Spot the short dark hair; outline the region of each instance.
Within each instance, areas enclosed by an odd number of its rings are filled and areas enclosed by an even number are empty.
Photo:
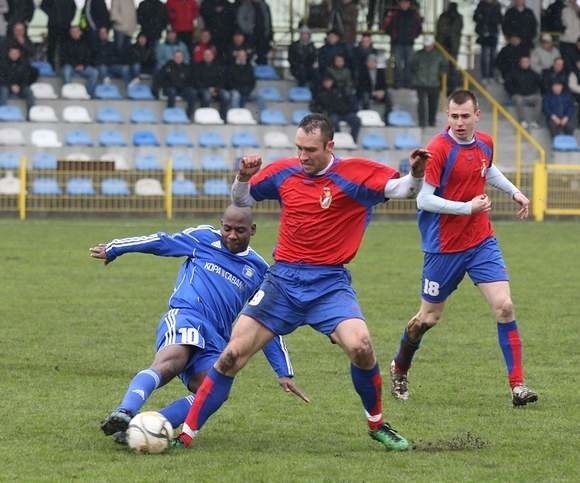
[[[334,130],[332,122],[326,115],[318,113],[314,113],[305,116],[299,123],[298,128],[309,134],[316,130],[320,130],[324,144],[333,139],[334,135]]]
[[[448,98],[448,104],[452,102],[456,104],[461,105],[471,100],[475,108],[478,108],[478,101],[476,96],[473,91],[465,89],[457,89],[451,93],[451,94]]]

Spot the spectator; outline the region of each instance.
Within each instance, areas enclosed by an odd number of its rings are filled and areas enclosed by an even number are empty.
[[[141,73],[154,74],[156,62],[155,56],[155,52],[153,47],[153,43],[149,41],[144,33],[140,33],[135,42],[131,47],[130,52],[130,63],[129,67],[130,73],[131,83],[139,82]]]
[[[210,1],[206,0],[201,3],[201,13],[205,26],[210,32],[214,43],[218,52],[223,52],[227,47],[234,32],[235,20],[235,14],[233,5],[227,0],[214,0]]]
[[[253,49],[246,40],[244,33],[238,30],[232,35],[231,43],[228,47],[227,50],[223,52],[223,60],[227,63],[231,63],[235,62],[235,55],[238,50],[245,50],[247,54],[248,61],[252,60],[254,53]]]
[[[22,23],[26,25],[31,21],[34,14],[35,8],[35,4],[34,0],[8,0],[9,7],[8,12],[6,16],[6,20],[9,26],[13,25],[16,23]]]
[[[398,8],[393,8],[387,11],[383,24],[383,29],[387,35],[391,37],[391,51],[394,55],[395,67],[395,88],[407,88],[411,86],[411,72],[410,65],[414,50],[413,47],[415,39],[422,33],[422,20],[416,9],[412,8],[410,0],[398,0]]]
[[[48,17],[47,52],[47,59],[55,70],[57,67],[56,56],[64,39],[68,37],[71,23],[75,16],[77,7],[74,0],[42,0],[40,8]]]
[[[315,65],[317,61],[317,50],[311,39],[311,33],[307,26],[302,26],[299,30],[299,39],[291,43],[288,49],[288,58],[290,66],[290,71],[292,75],[296,80],[299,86],[304,86],[309,85],[313,88],[317,83],[317,79]]]
[[[342,42],[339,32],[335,30],[330,30],[327,34],[325,43],[318,51],[318,67],[321,75],[325,74],[328,67],[332,65],[334,57],[337,55],[341,55],[345,58],[347,66],[352,67],[352,55],[350,47],[346,43]]]
[[[248,61],[248,55],[246,50],[240,49],[235,52],[234,57],[234,62],[228,65],[226,78],[227,80],[227,87],[230,91],[231,95],[231,107],[235,108],[244,107],[248,101],[252,100],[252,93],[256,84],[253,66]]]
[[[327,70],[327,74],[330,74],[334,80],[334,86],[349,96],[353,96],[354,86],[352,72],[346,65],[343,55],[337,54],[334,58],[333,64]]]
[[[269,6],[265,0],[253,0],[256,13],[255,22],[255,26],[253,36],[255,43],[256,63],[260,65],[264,65],[268,63],[267,56],[271,49],[271,45],[273,40],[273,32],[271,11]]]
[[[543,71],[551,68],[555,59],[561,57],[558,49],[554,44],[552,37],[549,33],[544,33],[541,37],[540,45],[533,49],[531,53],[531,68],[540,75],[543,75]]]
[[[508,39],[508,43],[501,49],[496,59],[496,66],[500,72],[503,83],[517,65],[521,57],[529,55],[529,50],[521,44],[521,39],[517,36],[513,36]]]
[[[513,70],[506,80],[504,86],[513,101],[516,111],[518,120],[525,129],[538,127],[542,106],[542,97],[541,93],[543,86],[541,76],[530,68],[530,59],[527,55],[520,59],[517,67]]]
[[[372,101],[382,104],[385,108],[383,116],[384,121],[388,124],[388,116],[392,109],[392,103],[387,88],[386,73],[384,68],[378,68],[377,57],[375,54],[369,54],[366,58],[366,62],[359,70],[356,76],[357,80],[357,97],[360,109],[369,109]]]
[[[197,65],[195,75],[196,79],[195,83],[202,107],[208,107],[212,100],[218,100],[220,115],[225,122],[228,108],[229,109],[231,98],[230,92],[226,89],[224,72],[224,68],[215,60],[215,56],[213,50],[204,50],[203,62]]]
[[[24,61],[30,62],[35,56],[35,48],[27,33],[27,25],[21,22],[18,22],[12,25],[10,33],[7,39],[7,48],[14,47],[20,48],[21,56]]]
[[[90,46],[93,51],[96,50],[99,43],[99,31],[103,28],[109,29],[111,25],[110,15],[105,0],[85,0],[85,3],[83,11],[83,15],[86,20],[86,24],[88,32],[87,37]]]
[[[114,38],[115,46],[121,56],[125,56],[130,50],[132,37],[137,29],[137,15],[135,7],[134,0],[111,0],[111,7],[110,16],[114,33]]]
[[[353,58],[354,70],[355,74],[365,67],[368,55],[373,55],[377,56],[378,52],[373,43],[372,35],[370,32],[366,32],[361,35],[361,38],[358,44],[354,49],[353,54]]]
[[[412,82],[418,97],[418,119],[420,127],[431,126],[435,126],[436,122],[436,116],[439,105],[439,96],[441,81],[441,75],[447,71],[447,62],[435,48],[434,44],[435,40],[432,36],[428,35],[424,39],[424,48],[414,54],[411,62]]]
[[[577,60],[575,68],[571,71],[569,75],[567,84],[570,91],[574,98],[577,105],[580,105],[580,59]],[[580,121],[580,108],[578,111],[578,121]]]
[[[323,113],[330,118],[337,132],[339,129],[340,120],[345,122],[351,127],[351,135],[356,143],[361,125],[361,119],[356,115],[356,110],[352,104],[351,97],[334,86],[334,80],[331,75],[325,74],[322,79],[320,88],[315,95],[310,107],[313,113]]]
[[[357,32],[357,23],[359,8],[356,1],[352,0],[339,0],[335,2],[336,6],[331,12],[331,25],[339,31],[341,32],[343,40],[349,45],[354,45],[356,40]]]
[[[559,48],[567,69],[569,71],[575,69],[576,61],[576,45],[577,41],[580,36],[580,19],[579,21],[580,9],[575,0],[568,0],[562,11],[561,17],[562,23],[564,29],[559,38]]]
[[[156,48],[156,64],[158,69],[165,65],[168,61],[173,59],[174,52],[178,50],[185,54],[184,62],[189,65],[190,61],[190,52],[187,46],[182,42],[177,39],[177,34],[172,30],[167,30],[164,42],[159,43]]]
[[[570,92],[564,89],[562,82],[558,80],[553,83],[550,91],[544,95],[542,103],[543,111],[551,136],[554,137],[559,134],[563,134],[572,135],[574,131],[576,123],[575,106],[574,100]]]
[[[38,72],[28,61],[23,58],[21,49],[15,46],[10,46],[7,55],[3,58],[0,64],[0,106],[6,104],[9,97],[17,97],[25,99],[28,112],[35,102],[35,100],[30,85],[36,81],[38,77]]]
[[[191,118],[195,109],[196,92],[193,86],[194,74],[192,66],[185,63],[186,55],[187,51],[177,50],[173,53],[172,59],[167,62],[161,69],[159,73],[159,84],[168,98],[167,107],[171,108],[175,107],[175,102],[178,95],[182,97],[186,102],[187,106],[186,111],[188,116]]]
[[[163,33],[166,29],[169,22],[168,12],[165,4],[158,0],[143,0],[139,5],[137,9],[137,19],[138,23],[141,27],[141,31],[146,37],[149,44],[155,46],[160,39]]]
[[[198,5],[196,0],[167,0],[167,8],[171,29],[177,33],[177,38],[187,46],[190,53],[191,51],[193,39],[194,27],[196,20],[199,15]]]
[[[463,27],[463,17],[458,11],[458,7],[456,2],[450,2],[447,9],[439,16],[436,26],[436,33],[435,40],[441,44],[454,59],[458,59],[461,40],[461,35]],[[459,84],[459,75],[457,70],[450,62],[448,65],[448,75],[447,90],[449,95]]]
[[[131,82],[128,61],[128,57],[120,56],[113,42],[109,40],[109,31],[105,28],[101,28],[99,32],[99,41],[97,49],[94,53],[94,61],[99,74],[99,78],[100,82],[109,83],[111,77],[117,77],[121,78],[126,86]]]
[[[481,46],[480,64],[481,70],[481,76],[484,83],[491,81],[494,77],[494,68],[496,64],[496,58],[499,30],[502,21],[501,6],[497,0],[480,0],[474,13],[473,19],[476,25],[475,30],[477,37],[477,41]]]
[[[210,49],[214,51],[214,56],[217,57],[217,52],[215,47],[212,42],[211,38],[211,34],[209,30],[203,29],[200,35],[199,41],[193,46],[192,55],[192,63],[199,63],[203,61],[203,54],[206,50]]]
[[[72,26],[69,30],[69,36],[63,40],[61,44],[60,57],[62,68],[63,81],[65,84],[71,82],[74,75],[80,76],[86,79],[86,88],[89,95],[93,96],[99,77],[97,69],[90,65],[92,60],[92,53],[87,41],[83,34],[82,30],[77,26]]]
[[[8,12],[9,5],[7,0],[0,0],[0,51],[3,51],[4,44],[6,39],[7,31],[7,22],[5,17]]]
[[[565,0],[555,0],[545,9],[547,10],[542,10],[541,17],[541,30],[545,32],[556,32],[560,33],[563,32],[564,28],[562,24],[562,11],[565,5]]]
[[[502,28],[503,32],[506,37],[518,36],[521,40],[522,45],[529,50],[533,48],[538,29],[538,22],[534,13],[530,8],[526,7],[526,0],[513,0],[513,5],[506,10],[502,24]]]
[[[553,62],[552,66],[548,69],[543,71],[542,74],[543,88],[542,92],[545,93],[550,92],[551,86],[554,82],[559,82],[563,85],[565,90],[567,90],[568,78],[569,74],[565,67],[564,61],[561,57],[557,57]]]

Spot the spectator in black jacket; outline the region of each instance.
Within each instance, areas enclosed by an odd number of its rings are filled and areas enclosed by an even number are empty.
[[[564,90],[568,90],[568,81],[569,73],[566,69],[564,59],[559,57],[554,60],[552,67],[543,71],[541,75],[542,75],[543,87],[543,93],[547,93],[551,91],[552,84],[556,82],[560,82],[564,86]]]
[[[496,0],[480,0],[474,13],[473,18],[476,24],[475,31],[477,34],[477,41],[481,46],[481,54],[480,58],[481,76],[484,83],[494,78],[494,69],[495,65],[499,33],[499,27],[502,21],[501,4]]]
[[[248,60],[250,62],[252,61],[254,54],[254,50],[251,45],[247,42],[246,38],[243,32],[238,30],[234,32],[232,37],[231,42],[226,51],[221,54],[217,53],[217,58],[223,60],[227,64],[236,62],[235,61],[236,52],[242,49],[246,51]]]
[[[103,28],[109,29],[111,25],[110,15],[105,0],[85,0],[85,4],[83,10],[84,17],[86,18],[87,37],[90,46],[93,51],[96,50],[99,43],[99,31]]]
[[[34,105],[35,101],[30,85],[36,81],[38,77],[38,71],[27,61],[23,59],[21,50],[17,47],[8,47],[7,57],[3,58],[0,64],[0,105],[5,105],[9,97],[13,96],[25,99],[28,111]]]
[[[522,45],[519,37],[514,35],[508,39],[508,43],[501,49],[496,59],[496,66],[500,72],[502,79],[504,82],[511,72],[517,65],[521,57],[529,55],[529,49]]]
[[[70,83],[74,75],[80,76],[86,79],[86,88],[89,95],[93,96],[99,77],[97,69],[91,65],[92,59],[92,52],[79,26],[72,26],[69,30],[69,36],[62,41],[60,51],[60,58],[62,66],[63,83]]]
[[[110,77],[120,77],[124,82],[126,86],[131,82],[128,58],[122,58],[116,48],[115,43],[109,40],[109,31],[105,28],[101,28],[99,32],[99,42],[96,50],[93,55],[95,64],[99,73],[99,80],[106,83],[110,81]]]
[[[357,82],[356,87],[357,97],[360,109],[369,109],[371,106],[371,101],[384,105],[385,110],[383,116],[385,123],[388,123],[388,116],[392,109],[392,102],[387,88],[386,73],[384,68],[378,68],[377,55],[371,54],[367,56],[365,64],[359,68],[357,75]]]
[[[246,50],[241,49],[235,52],[234,57],[235,62],[228,65],[226,72],[227,86],[231,94],[231,107],[235,108],[244,107],[248,101],[252,99],[252,93],[255,87],[256,83],[253,66],[248,61],[248,56]]]
[[[56,70],[57,68],[56,55],[61,44],[68,36],[71,23],[75,16],[77,7],[76,6],[75,0],[42,0],[41,7],[42,11],[48,16],[47,56],[47,59]]]
[[[186,113],[191,118],[195,110],[196,92],[193,86],[194,74],[193,67],[185,62],[185,52],[178,50],[174,52],[172,60],[168,61],[161,69],[158,75],[161,88],[168,98],[167,108],[175,107],[176,98],[179,94],[186,102],[187,106]]]
[[[369,55],[373,55],[377,56],[378,52],[373,43],[372,34],[368,32],[362,34],[361,38],[357,46],[354,48],[353,55],[354,70],[355,74],[365,67],[367,59]]]
[[[215,60],[215,56],[213,50],[204,50],[203,62],[196,65],[195,80],[195,84],[201,103],[202,107],[208,107],[213,99],[219,101],[219,109],[222,119],[226,120],[227,110],[229,109],[231,98],[231,94],[226,88],[224,72],[224,67]]]
[[[526,7],[526,0],[514,0],[513,6],[507,9],[503,18],[502,29],[505,37],[518,36],[521,40],[522,45],[529,50],[533,49],[534,43],[534,38],[536,37],[538,28],[538,22],[534,13],[530,8]]]
[[[543,86],[541,76],[531,69],[531,62],[529,57],[525,56],[520,59],[517,67],[511,73],[506,80],[504,87],[513,101],[516,111],[518,120],[524,128],[537,128],[540,120],[542,105],[542,97],[541,93]]]
[[[258,64],[264,65],[268,63],[267,55],[271,49],[271,45],[273,40],[273,32],[271,11],[269,6],[265,0],[253,0],[256,13],[255,20],[255,26],[253,34],[255,42],[256,62]]]
[[[141,73],[144,72],[149,74],[153,74],[155,70],[156,60],[155,55],[154,44],[149,41],[144,33],[140,33],[130,49],[130,62],[129,66],[131,83],[138,82]]]
[[[346,65],[351,69],[353,65],[352,56],[352,48],[345,43],[341,41],[341,37],[339,32],[335,30],[332,30],[327,33],[325,44],[318,49],[318,63],[319,73],[323,76],[326,72],[327,68],[332,65],[334,58],[337,54],[342,55],[346,61]]]
[[[26,61],[31,61],[35,55],[35,49],[34,45],[27,34],[27,25],[21,22],[13,24],[8,35],[6,43],[7,48],[16,47],[20,49],[22,59]]]
[[[550,133],[554,137],[559,134],[563,134],[572,135],[576,126],[576,109],[574,100],[570,92],[564,89],[564,85],[560,80],[556,80],[552,85],[549,92],[544,95],[542,104],[543,110]]]
[[[235,17],[234,6],[227,0],[204,0],[201,5],[200,11],[206,28],[211,32],[211,36],[218,52],[223,52],[227,48],[235,28]]]
[[[315,66],[317,59],[317,50],[314,44],[311,40],[311,33],[307,26],[302,26],[299,31],[299,39],[291,43],[288,50],[288,58],[290,66],[290,71],[296,80],[299,86],[309,85],[312,87],[317,84],[317,78]]]
[[[148,44],[155,45],[161,37],[169,22],[169,19],[166,6],[159,0],[143,0],[139,5],[137,9],[137,21],[141,27],[141,31],[147,38]]]
[[[9,11],[6,15],[6,20],[10,26],[16,23],[21,23],[28,24],[31,20],[34,14],[35,9],[35,5],[34,0],[8,0],[9,7]]]

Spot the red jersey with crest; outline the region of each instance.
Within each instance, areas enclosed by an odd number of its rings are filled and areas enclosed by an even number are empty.
[[[475,197],[486,192],[486,173],[492,163],[493,153],[493,141],[490,135],[480,132],[475,132],[473,142],[466,144],[457,143],[446,131],[434,137],[429,143],[426,149],[432,153],[432,158],[428,161],[425,172],[425,182],[437,187],[434,194],[448,200],[466,202],[470,201]],[[473,247],[494,234],[488,212],[483,212],[469,216],[441,214],[420,210],[418,216],[419,227],[421,231],[423,250],[430,253],[446,253],[461,252]]]
[[[275,261],[319,265],[344,265],[354,258],[361,244],[365,229],[370,220],[373,206],[385,201],[384,189],[388,180],[399,177],[399,173],[394,169],[376,162],[360,158],[336,158],[325,174],[312,176],[305,173],[298,158],[285,158],[265,167],[250,179],[250,194],[256,200],[274,199],[280,201],[281,211],[279,237],[273,254]]]

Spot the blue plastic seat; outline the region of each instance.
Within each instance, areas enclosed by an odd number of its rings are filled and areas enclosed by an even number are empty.
[[[4,105],[0,107],[0,122],[21,122],[26,121],[20,107],[11,105]]]
[[[259,143],[257,139],[253,133],[245,131],[241,131],[232,134],[231,141],[231,145],[236,148],[242,148],[251,147],[255,148],[259,147]]]
[[[134,100],[153,100],[155,99],[152,93],[150,86],[146,84],[129,84],[127,92],[127,98]]]
[[[274,86],[261,86],[256,89],[256,93],[259,98],[266,102],[280,102],[284,101],[284,100],[278,89]]]
[[[123,123],[122,113],[116,107],[110,106],[106,107],[101,107],[96,110],[96,118],[97,122],[102,123]]]
[[[15,169],[19,168],[20,164],[21,154],[14,152],[0,152],[0,169]]]
[[[32,193],[36,195],[61,195],[62,191],[58,184],[57,180],[54,178],[35,178],[32,183]]]
[[[312,99],[312,94],[309,88],[307,87],[294,86],[289,89],[288,94],[288,98],[290,102],[310,102]]]
[[[123,136],[121,132],[114,130],[105,130],[100,133],[99,138],[99,144],[106,147],[119,146],[126,146],[127,143]]]
[[[399,164],[398,169],[401,175],[405,175],[409,173],[410,171],[410,163],[408,158],[404,158],[400,160]]]
[[[92,180],[88,178],[80,177],[74,177],[68,179],[66,185],[66,193],[73,196],[81,196],[94,195],[95,191]]]
[[[193,147],[193,143],[188,134],[184,131],[171,131],[166,134],[165,141],[165,145],[172,147]]]
[[[69,131],[65,134],[65,143],[70,146],[93,146],[93,141],[89,132],[78,129],[73,130]]]
[[[204,194],[211,196],[230,196],[230,186],[227,181],[223,178],[219,178],[217,179],[207,179],[204,183]]]
[[[133,145],[138,147],[147,146],[160,146],[160,143],[156,136],[154,132],[149,130],[141,130],[133,132]]]
[[[388,123],[390,126],[401,127],[412,127],[416,125],[416,124],[412,117],[410,113],[406,111],[394,110],[389,113],[388,118]]]
[[[224,157],[221,153],[210,153],[206,154],[202,157],[201,164],[202,169],[207,171],[228,170],[229,167]]]
[[[194,196],[198,195],[197,187],[193,181],[188,179],[175,179],[172,183],[172,192],[174,196]]]
[[[164,123],[173,124],[189,124],[190,122],[189,118],[187,117],[186,113],[183,108],[177,107],[171,108],[164,108],[162,117]]]
[[[156,115],[150,108],[144,107],[139,107],[134,109],[131,113],[130,118],[130,122],[138,124],[155,124],[159,122]]]
[[[382,134],[378,133],[367,133],[362,137],[361,142],[363,149],[374,150],[381,150],[388,149],[388,143],[386,139]]]
[[[552,146],[555,151],[578,151],[579,147],[578,143],[575,137],[571,135],[560,134],[555,136],[552,142]]]
[[[109,196],[126,196],[130,195],[130,191],[126,180],[119,178],[107,178],[102,180],[101,185],[101,194]]]
[[[227,146],[223,137],[220,133],[213,131],[207,131],[201,133],[199,139],[199,146],[206,148],[223,148]]]
[[[141,153],[136,156],[134,166],[135,170],[162,170],[163,166],[161,160],[156,154],[152,153]]]
[[[307,115],[311,114],[311,111],[307,109],[298,109],[293,111],[292,116],[292,122],[294,125],[298,125],[302,120]]]
[[[279,80],[280,78],[277,72],[272,65],[254,65],[254,75],[257,80]]]
[[[267,109],[263,109],[260,113],[260,123],[267,125],[287,125],[288,123],[286,118],[283,112],[279,109],[273,109],[269,108]]]
[[[112,84],[98,84],[95,89],[94,96],[98,99],[113,100],[117,100],[122,99],[121,93],[116,85]]]
[[[35,153],[32,158],[32,169],[57,169],[57,163],[58,163],[56,155],[52,153]]]
[[[416,148],[421,147],[420,140],[411,133],[398,133],[395,137],[394,145],[395,149],[400,149],[398,150],[407,149],[412,149]]]
[[[52,77],[57,76],[52,66],[49,62],[40,60],[36,60],[31,62],[32,66],[36,68],[40,77]]]
[[[195,169],[194,163],[192,157],[187,153],[174,153],[171,158],[172,160],[172,164],[173,170],[178,171],[189,171]]]

